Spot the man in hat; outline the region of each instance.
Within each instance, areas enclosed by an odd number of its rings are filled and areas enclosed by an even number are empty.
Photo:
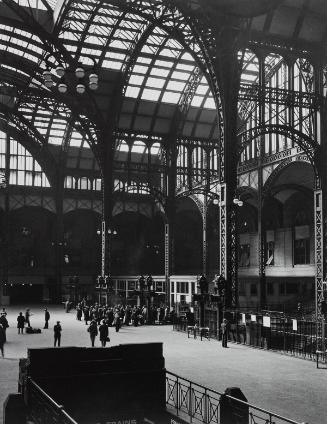
[[[61,333],[62,329],[60,323],[60,321],[57,321],[56,325],[54,327],[54,346],[55,348],[57,343],[58,347],[60,347],[61,337]]]
[[[44,329],[48,329],[48,323],[50,318],[50,314],[48,310],[47,309],[46,307],[45,309],[45,322]]]

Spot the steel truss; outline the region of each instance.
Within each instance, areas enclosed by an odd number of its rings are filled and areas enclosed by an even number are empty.
[[[245,84],[240,84],[239,96],[239,100],[255,101],[259,104],[262,102],[278,105],[284,105],[288,107],[298,107],[307,108],[315,110],[319,110],[324,105],[326,101],[324,97],[317,93],[307,92],[303,92],[272,87],[262,86],[258,84]]]

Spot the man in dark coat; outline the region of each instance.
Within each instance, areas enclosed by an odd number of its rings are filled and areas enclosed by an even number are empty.
[[[25,325],[25,318],[22,313],[23,312],[20,312],[17,318],[17,322],[18,334],[23,334],[23,330]]]
[[[94,320],[92,320],[88,329],[87,330],[90,334],[91,344],[94,348],[95,338],[98,334],[98,330],[96,321]]]
[[[44,329],[48,329],[49,327],[48,328],[48,323],[50,318],[50,314],[48,310],[47,309],[46,307],[45,309],[45,322]]]
[[[0,325],[0,349],[2,357],[4,357],[4,344],[6,340],[5,334],[5,330],[3,328],[1,324]]]
[[[222,347],[227,348],[228,330],[228,323],[227,319],[223,319],[223,321],[221,325],[222,341]]]
[[[101,325],[99,326],[99,330],[101,346],[104,347],[106,346],[106,342],[109,341],[110,341],[109,336],[109,330],[107,325],[105,321],[106,320],[103,320]]]
[[[62,328],[60,324],[60,321],[57,321],[56,325],[54,327],[54,344],[55,348],[57,343],[59,348],[60,346],[61,338],[61,334]]]
[[[9,326],[8,320],[6,318],[6,314],[2,313],[1,314],[0,319],[0,323],[2,326],[4,330],[5,338],[5,343],[6,341],[6,330]]]

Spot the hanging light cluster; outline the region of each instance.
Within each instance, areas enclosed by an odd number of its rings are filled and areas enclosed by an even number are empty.
[[[89,89],[94,90],[98,89],[98,75],[94,71],[94,67],[90,71],[86,70],[80,66],[75,69],[74,73],[78,81],[76,88],[77,93],[82,94],[86,91],[86,85],[88,85]],[[66,69],[61,65],[56,66],[56,73],[61,79],[57,86],[60,93],[64,94],[68,91],[68,86],[65,77],[66,73],[73,71],[70,68]],[[49,88],[54,87],[55,83],[52,78],[52,75],[49,69],[46,69],[42,74],[44,81],[45,86]],[[86,74],[88,74],[88,84],[86,78]]]

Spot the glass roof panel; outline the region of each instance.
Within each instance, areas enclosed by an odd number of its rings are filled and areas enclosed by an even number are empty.
[[[179,100],[181,96],[181,93],[168,91],[165,91],[163,95],[162,100],[163,103],[167,103],[178,104]]]
[[[44,5],[42,1],[36,0],[16,0],[16,3],[21,6],[29,7],[41,10],[47,10],[45,5]]]
[[[142,99],[154,101],[158,101],[160,96],[161,92],[157,90],[149,89],[145,88],[142,93],[141,96]]]

